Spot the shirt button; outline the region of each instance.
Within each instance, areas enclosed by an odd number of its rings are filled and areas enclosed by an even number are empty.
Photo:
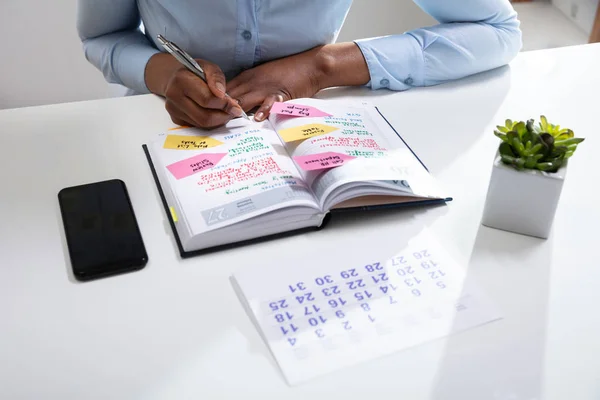
[[[380,82],[381,86],[387,87],[389,84],[389,80],[387,79],[382,79]]]
[[[242,37],[246,40],[250,40],[252,37],[252,33],[249,31],[247,30],[242,33]]]
[[[404,81],[405,84],[410,86],[411,85],[412,85],[414,81],[413,80],[413,79],[409,77],[410,78],[408,78],[405,80]]]

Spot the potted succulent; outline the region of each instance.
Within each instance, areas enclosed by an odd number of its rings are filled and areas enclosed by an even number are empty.
[[[584,139],[574,137],[573,131],[549,123],[545,117],[541,116],[539,124],[535,125],[535,120],[519,121],[506,120],[505,126],[498,126],[494,132],[501,140],[494,163],[483,214],[482,222],[485,226],[547,239],[551,229],[567,169],[567,161],[574,153],[578,146]]]

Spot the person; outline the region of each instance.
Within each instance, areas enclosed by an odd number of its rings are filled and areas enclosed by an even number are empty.
[[[366,86],[374,89],[406,90],[414,87],[435,85],[505,65],[514,58],[522,46],[519,19],[509,0],[412,0],[440,24],[393,35],[359,40],[346,43],[335,43],[353,0],[78,0],[77,28],[87,59],[104,74],[105,80],[129,87],[129,94],[155,93],[165,98],[165,107],[175,124],[210,128],[221,126],[244,111],[256,109],[255,120],[265,120],[274,102],[312,96],[323,89],[336,86]],[[176,43],[194,57],[206,71],[207,84],[180,65],[171,55],[159,50],[158,33]]]

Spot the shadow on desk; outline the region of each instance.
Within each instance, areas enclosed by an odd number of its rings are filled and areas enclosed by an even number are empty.
[[[499,308],[502,319],[484,326],[449,337],[446,342],[446,350],[440,362],[431,399],[447,399],[447,393],[461,393],[461,400],[493,399],[498,400],[541,400],[543,393],[542,388],[545,360],[546,334],[553,239],[543,240],[496,230],[480,226],[473,248],[466,279],[475,281]]]

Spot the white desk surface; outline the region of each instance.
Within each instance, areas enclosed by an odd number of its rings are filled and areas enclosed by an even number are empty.
[[[359,89],[327,91],[320,98],[363,98],[376,103],[455,199],[448,206],[359,215],[332,222],[325,230],[180,261],[141,146],[157,132],[173,127],[159,98],[146,96],[0,111],[0,399],[361,399],[512,399],[600,399],[600,269],[598,258],[600,211],[598,204],[600,117],[600,44],[520,54],[511,66],[442,86],[397,93]],[[234,270],[259,265],[324,262],[353,264],[371,255],[393,255],[416,230],[428,226],[503,311],[504,320],[325,376],[295,388],[288,387],[234,292],[229,278]],[[546,241],[481,227],[480,221],[497,141],[492,128],[505,119],[539,118],[542,113],[586,138],[570,164],[551,238]],[[127,183],[151,261],[143,271],[88,283],[77,283],[71,275],[56,193],[63,187],[118,177]]]

